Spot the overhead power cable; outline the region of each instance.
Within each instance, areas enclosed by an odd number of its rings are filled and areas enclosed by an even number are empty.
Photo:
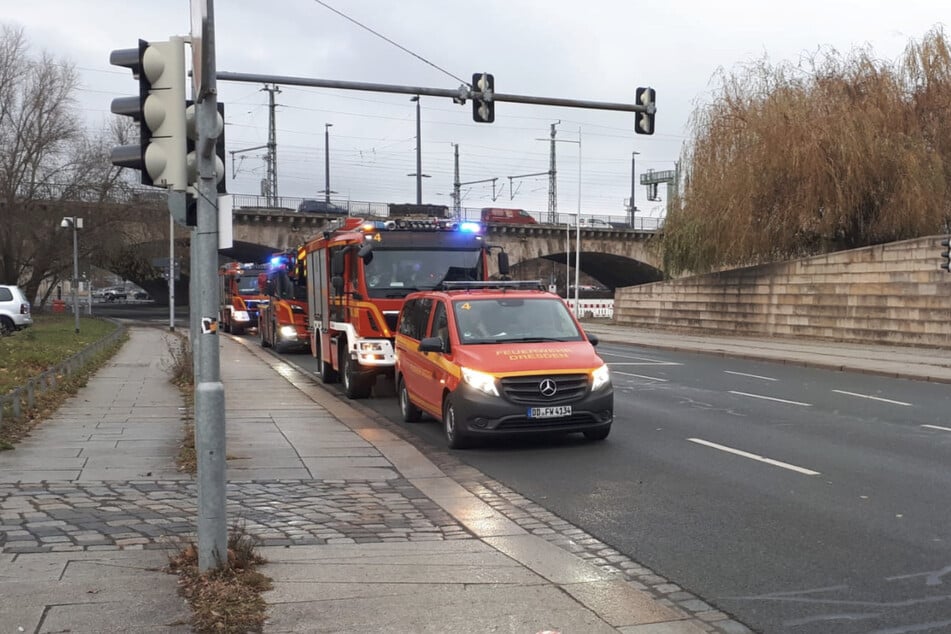
[[[317,3],[369,32],[436,69],[471,88],[470,83],[462,79],[432,62],[419,55],[360,22],[331,6],[322,0],[313,0]]]

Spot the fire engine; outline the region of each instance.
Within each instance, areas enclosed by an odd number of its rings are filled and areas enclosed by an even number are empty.
[[[259,311],[262,305],[267,303],[268,299],[259,289],[259,276],[266,273],[266,267],[258,264],[233,262],[219,267],[219,295],[220,299],[219,322],[224,331],[235,334],[242,334],[248,329],[258,327]]]
[[[311,326],[311,353],[316,358],[318,375],[324,383],[342,382],[346,396],[352,399],[368,397],[379,374],[392,376],[395,362],[393,344],[397,319],[408,293],[432,288],[447,280],[487,280],[489,276],[488,256],[490,248],[498,249],[499,274],[508,275],[508,258],[503,250],[486,244],[480,223],[462,222],[446,218],[399,218],[384,220],[367,220],[352,217],[341,220],[304,245],[307,280],[308,320]]]
[[[262,347],[271,347],[278,352],[284,352],[293,348],[306,349],[309,345],[309,334],[307,318],[307,300],[303,262],[303,250],[296,249],[272,255],[268,264],[266,274],[261,281],[262,292],[268,297],[268,304],[262,307],[259,319],[259,333]]]

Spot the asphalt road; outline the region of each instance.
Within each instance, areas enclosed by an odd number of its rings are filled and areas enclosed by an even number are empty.
[[[526,438],[516,442],[490,442],[471,450],[455,452],[458,457],[760,631],[790,633],[951,632],[951,543],[951,423],[948,419],[951,393],[945,385],[604,343],[598,349],[612,368],[616,393],[616,421],[609,439],[589,444],[579,436]],[[421,447],[445,447],[439,426],[432,420],[410,425]],[[401,425],[395,397],[381,396],[362,402]],[[313,367],[308,354],[291,354],[286,357],[299,366]]]

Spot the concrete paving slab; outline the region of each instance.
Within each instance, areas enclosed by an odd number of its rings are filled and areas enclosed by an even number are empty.
[[[474,565],[457,564],[449,557],[440,564],[401,563],[397,564],[362,563],[358,557],[348,563],[335,563],[323,562],[318,566],[308,563],[285,562],[265,565],[264,572],[277,582],[360,583],[427,583],[472,585],[477,584],[536,584],[544,582],[540,577],[525,567],[516,565],[499,555],[493,562]]]
[[[36,482],[55,481],[75,481],[79,478],[80,470],[59,470],[39,468],[35,470],[10,470],[0,469],[0,483]]]
[[[120,467],[116,468],[93,466],[89,466],[81,471],[76,480],[82,482],[110,481],[147,480],[190,479],[189,475],[178,472],[172,465],[165,468],[126,468]]]
[[[382,632],[395,630],[420,634],[484,634],[488,632],[559,632],[563,634],[609,634],[617,631],[553,586],[471,586],[454,585],[441,587],[434,591],[416,594],[413,601],[408,601],[402,596],[385,596],[385,586],[376,596],[272,605],[265,631],[270,633],[285,632]]]
[[[636,589],[622,578],[609,581],[600,581],[577,584],[567,584],[562,586],[566,591],[609,623],[615,626],[639,625],[684,619],[687,615],[659,603],[650,595]]]
[[[476,539],[434,542],[406,542],[384,543],[304,545],[289,547],[262,547],[259,552],[270,562],[292,561],[303,562],[319,562],[326,559],[333,560],[361,557],[373,562],[377,558],[399,562],[401,558],[411,558],[435,554],[449,556],[460,554],[488,552],[493,554],[496,550]]]
[[[622,634],[706,634],[706,630],[695,623],[688,621],[674,621],[672,622],[648,624],[622,627],[617,629]]]
[[[597,581],[608,581],[617,579],[618,575],[604,571],[572,554],[541,538],[533,535],[517,535],[513,536],[491,537],[484,538],[485,542],[552,582],[560,585]]]
[[[124,596],[108,603],[90,603],[75,605],[50,605],[42,623],[42,630],[46,632],[87,632],[91,633],[112,632],[133,632],[137,634],[166,633],[188,633],[192,631],[188,624],[190,612],[182,599],[174,596],[174,590],[167,595],[173,598],[158,600],[167,593],[154,591],[145,596]]]
[[[313,448],[306,450],[300,449],[299,452],[302,458],[339,457],[381,456],[381,454],[377,449],[370,445],[363,445],[361,446],[348,446],[326,447]]]
[[[404,441],[395,442],[380,442],[375,445],[386,459],[406,478],[432,478],[445,477],[444,473],[437,467],[421,452],[415,447]]]
[[[362,480],[379,481],[399,478],[400,474],[391,468],[373,467],[326,467],[318,463],[322,458],[307,460],[309,468],[315,479],[328,480]]]
[[[45,606],[15,605],[4,601],[0,608],[0,623],[4,624],[5,631],[18,633],[27,632],[40,632],[40,626],[45,610]]]
[[[229,463],[227,467],[226,480],[239,480],[243,481],[256,480],[301,480],[314,479],[313,474],[305,468],[251,467],[245,468],[240,465],[233,465]]]

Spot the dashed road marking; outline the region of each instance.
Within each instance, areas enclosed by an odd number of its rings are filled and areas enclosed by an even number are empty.
[[[820,475],[820,472],[762,456],[697,438],[688,438],[686,440],[699,444],[754,460],[793,471],[801,474],[813,476]]]
[[[840,390],[832,390],[832,392],[855,397],[878,401],[898,405],[909,407],[913,405],[910,403],[863,394]]]
[[[736,395],[765,400],[807,407],[811,407],[813,404],[783,399],[762,395],[730,390],[729,393]]]
[[[660,382],[666,382],[669,380],[667,379],[637,374],[624,372],[612,372],[612,374],[634,377],[649,380]]]
[[[740,372],[735,371],[723,370],[724,373],[752,378],[769,381],[777,381],[778,379],[771,377],[764,376],[746,373]]]

